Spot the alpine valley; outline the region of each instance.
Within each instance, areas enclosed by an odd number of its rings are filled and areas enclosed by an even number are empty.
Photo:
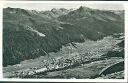
[[[12,8],[8,7],[3,9],[3,73],[5,78],[53,78],[76,79],[88,79],[86,78],[93,79],[124,79],[124,57],[125,59],[124,52],[124,10],[104,10],[94,9],[82,6],[77,9],[67,9],[63,8],[57,9],[53,8],[52,10],[43,11],[31,10],[16,8]]]

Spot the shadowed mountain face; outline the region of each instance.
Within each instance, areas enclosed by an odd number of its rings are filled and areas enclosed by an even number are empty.
[[[85,7],[80,7],[79,9],[73,10],[68,10],[63,8],[59,9],[53,9],[50,11],[41,11],[41,12],[33,10],[27,10],[16,8],[5,8],[3,11],[3,64],[4,66],[17,64],[24,60],[28,59],[32,59],[36,58],[40,56],[48,55],[49,52],[57,52],[62,46],[72,42],[83,42],[87,39],[93,40],[97,40],[101,39],[106,36],[111,35],[115,33],[119,33],[124,32],[124,18],[123,20],[124,15],[124,11],[107,11],[92,9]]]

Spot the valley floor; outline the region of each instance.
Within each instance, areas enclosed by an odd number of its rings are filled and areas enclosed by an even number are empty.
[[[117,39],[112,37],[113,36],[108,36],[101,40],[95,41],[86,40],[84,43],[70,43],[65,46],[62,47],[59,52],[55,53],[53,52],[48,54],[50,55],[46,56],[42,56],[39,58],[28,60],[26,60],[22,62],[19,64],[11,66],[10,65],[6,67],[3,68],[3,74],[4,78],[51,78],[58,79],[56,78],[71,79],[88,79],[86,78],[92,79],[96,78],[97,79],[123,79],[124,77],[124,70],[119,71],[111,74],[107,74],[106,76],[102,75],[99,75],[99,74],[103,69],[107,67],[115,64],[119,62],[124,61],[124,58],[122,57],[116,56],[116,55],[111,57],[111,54],[108,58],[107,53],[110,52],[121,52],[123,48],[119,47],[117,44],[121,42],[122,40]]]

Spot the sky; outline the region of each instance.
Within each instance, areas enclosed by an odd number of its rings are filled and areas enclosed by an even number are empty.
[[[65,2],[67,1],[63,2],[59,2],[53,1],[55,2],[49,1],[51,2],[46,1],[48,2],[40,2],[42,3],[38,2],[30,2],[32,3],[28,2],[22,2],[24,3],[17,2],[13,3],[15,2],[11,3],[13,2],[5,3],[4,5],[5,9],[6,7],[19,8],[31,10],[36,10],[41,11],[50,10],[54,8],[59,9],[60,8],[64,8],[69,9],[74,8],[75,9],[80,7],[81,6],[89,7],[94,9],[109,10],[122,10],[123,9],[123,5],[119,3],[92,3],[80,2],[76,1],[78,2],[73,1],[75,2],[68,2],[70,1]]]

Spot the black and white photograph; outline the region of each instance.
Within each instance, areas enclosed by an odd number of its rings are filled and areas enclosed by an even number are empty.
[[[13,3],[5,3],[3,6],[3,45],[2,52],[3,78],[18,79],[124,79],[125,77],[125,9],[123,4],[117,3],[100,3],[72,2],[68,2],[56,2],[28,3],[30,2],[24,3],[17,2]]]

